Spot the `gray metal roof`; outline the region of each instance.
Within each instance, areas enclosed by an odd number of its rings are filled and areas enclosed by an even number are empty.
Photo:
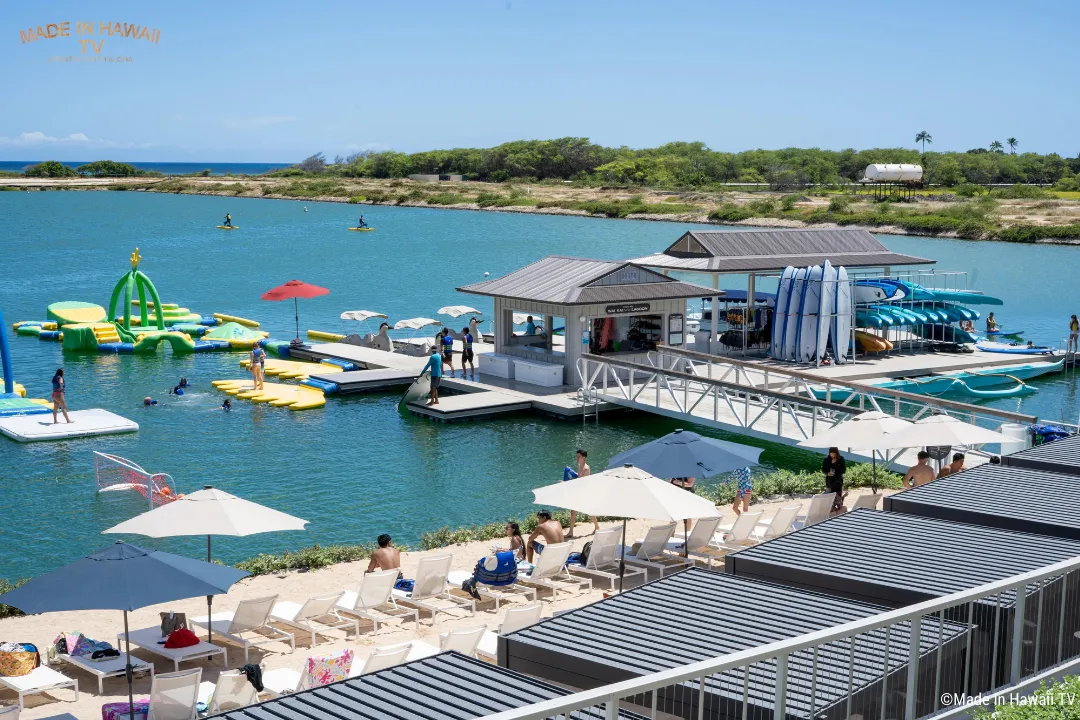
[[[578,305],[647,300],[690,298],[714,295],[718,292],[704,286],[679,281],[625,261],[604,261],[562,256],[548,256],[505,276],[456,288],[461,292],[496,297],[564,305]],[[627,284],[593,284],[624,268],[637,268],[649,281]]]
[[[790,266],[820,265],[827,258],[833,265],[849,267],[875,267],[932,264],[934,260],[891,252],[869,232],[860,228],[833,228],[829,229],[780,229],[774,230],[688,231],[663,252],[634,260],[641,265],[688,270],[728,272],[778,271]]]
[[[1036,446],[1001,458],[1003,464],[1011,466],[1038,469],[1076,475],[1080,475],[1080,435]]]
[[[500,663],[527,673],[578,686],[594,687],[777,641],[883,612],[884,607],[698,569],[691,569],[545,621],[501,638]],[[820,648],[814,706],[819,710],[846,698],[851,646],[845,641]],[[855,692],[881,678],[886,651],[883,635],[861,635],[855,647]],[[787,701],[792,715],[803,715],[810,710],[812,656],[808,653],[791,657]],[[755,706],[772,707],[775,667],[773,663],[752,666],[750,680]],[[727,701],[741,701],[744,677],[741,670],[707,682],[714,707],[722,696]],[[910,637],[908,625],[895,629],[888,647],[890,671],[906,664]],[[938,627],[926,624],[919,645],[924,654],[937,648]],[[945,640],[956,637],[964,629],[946,624]]]
[[[240,709],[229,711],[212,717],[236,720],[470,720],[570,694],[567,690],[457,653],[444,653],[438,655],[318,688],[295,693]],[[568,717],[577,720],[601,720],[606,717],[601,707],[573,713]],[[645,720],[641,715],[620,711],[619,717],[629,720]]]
[[[1064,539],[889,512],[856,510],[726,556],[724,570],[737,575],[780,582],[843,596],[898,606],[924,601],[1080,556],[1080,542]],[[1017,502],[1024,502],[1023,487],[1017,484]],[[971,497],[971,503],[979,503],[978,497]]]
[[[987,464],[944,477],[922,486],[884,498],[884,510],[1075,540],[1080,540],[1080,481],[1076,476],[1027,468]]]

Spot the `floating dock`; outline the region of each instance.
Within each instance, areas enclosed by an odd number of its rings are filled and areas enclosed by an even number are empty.
[[[94,436],[137,432],[139,428],[138,424],[131,420],[102,409],[68,411],[71,423],[64,422],[62,414],[58,414],[59,423],[53,424],[51,414],[22,415],[0,418],[0,433],[19,442],[31,442],[61,440]]]
[[[301,385],[287,385],[276,383],[264,382],[261,389],[255,391],[253,379],[235,379],[231,380],[216,380],[211,383],[214,388],[235,397],[258,403],[267,403],[274,407],[287,407],[291,410],[303,410],[323,407],[325,403],[324,393],[320,390]]]
[[[351,371],[310,374],[305,384],[331,394],[345,394],[377,391],[398,386],[407,388],[418,376],[420,372],[382,368]]]

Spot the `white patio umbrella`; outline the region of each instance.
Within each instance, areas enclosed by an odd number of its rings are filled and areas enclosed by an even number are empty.
[[[677,521],[715,516],[716,508],[712,502],[675,486],[631,465],[627,465],[539,488],[533,490],[535,503],[573,510],[595,516],[604,515],[623,518],[622,542],[624,553],[620,554],[620,593],[622,589],[626,537],[626,519],[631,518]]]
[[[842,447],[848,450],[871,450],[874,477],[873,492],[877,493],[876,478],[876,452],[896,448],[890,435],[911,425],[909,421],[878,411],[871,411],[860,414],[825,431],[799,442],[798,446],[812,448]]]
[[[996,431],[990,430],[949,415],[939,414],[923,418],[905,428],[889,433],[885,440],[889,449],[953,445],[971,446],[994,443],[1008,442],[1010,438]]]
[[[207,563],[212,559],[211,539],[213,535],[238,537],[267,532],[305,530],[307,521],[238,497],[210,486],[186,495],[105,530],[104,534],[133,534],[156,538],[207,535]],[[212,615],[212,596],[207,595],[208,615]],[[212,633],[208,622],[208,643]]]

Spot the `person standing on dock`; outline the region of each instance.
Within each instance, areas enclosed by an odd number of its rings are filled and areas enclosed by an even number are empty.
[[[430,370],[430,396],[427,405],[435,405],[439,404],[438,391],[443,372],[442,359],[439,346],[435,345],[432,349],[432,354],[429,359],[427,364],[421,374]]]
[[[453,359],[453,337],[449,329],[444,327],[439,338],[439,340],[442,350],[442,354],[443,360],[449,368],[449,376],[452,378],[454,374]]]
[[[262,347],[256,344],[252,349],[250,361],[250,369],[253,375],[253,389],[259,390],[264,388],[264,369],[266,353]]]
[[[846,460],[841,456],[837,447],[831,447],[822,464],[822,471],[825,477],[826,491],[835,493],[835,497],[832,510],[837,511],[843,508],[843,480],[846,469]]]
[[[66,382],[64,378],[64,372],[62,368],[58,368],[55,373],[52,379],[52,394],[53,408],[52,412],[54,420],[54,424],[58,424],[58,420],[57,416],[58,410],[62,410],[66,423],[72,423],[68,415],[65,393],[66,391]]]
[[[1080,322],[1076,314],[1072,314],[1069,326],[1069,339],[1067,347],[1067,351],[1077,352],[1078,342],[1078,338],[1080,338]]]
[[[462,379],[466,378],[466,362],[470,367],[470,374],[475,381],[475,370],[473,346],[474,338],[468,327],[462,327],[461,334],[463,346],[461,363]]]
[[[902,490],[927,484],[935,479],[935,473],[928,463],[930,456],[928,452],[923,450],[918,452],[917,459],[917,464],[908,469],[902,479]]]

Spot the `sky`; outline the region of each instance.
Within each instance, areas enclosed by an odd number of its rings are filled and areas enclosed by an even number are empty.
[[[106,0],[45,2],[7,2],[0,18],[0,160],[75,160],[293,162],[320,151],[330,158],[359,150],[415,151],[454,147],[487,147],[511,140],[578,136],[611,146],[650,147],[673,141],[700,141],[719,151],[789,147],[913,147],[918,130],[931,132],[934,150],[964,150],[1015,136],[1020,151],[1080,153],[1080,93],[1074,56],[1080,0],[851,2],[836,1],[692,2],[468,0],[451,2],[285,1],[149,3]],[[102,24],[126,23],[160,31],[158,42],[99,34]],[[71,37],[21,39],[31,28],[66,22]],[[76,36],[78,21],[90,21],[94,35]],[[109,62],[89,62],[94,57],[123,58]]]

